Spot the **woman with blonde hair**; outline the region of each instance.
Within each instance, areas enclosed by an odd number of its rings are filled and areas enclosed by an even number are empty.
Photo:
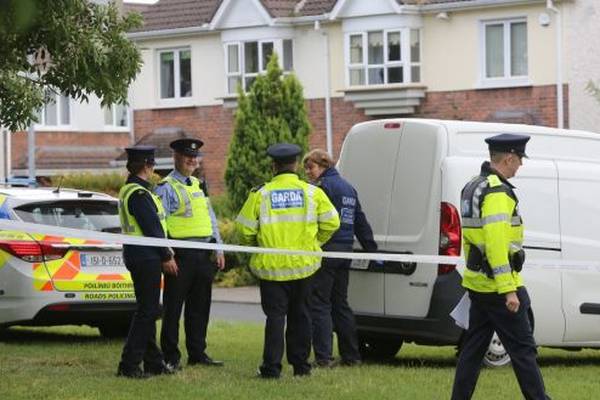
[[[347,299],[350,260],[324,258],[321,267],[313,277],[310,304],[313,330],[312,336],[316,367],[331,367],[335,365],[332,355],[333,330],[337,335],[341,365],[351,366],[361,364],[354,316]],[[369,252],[377,251],[377,245],[374,240],[372,230],[361,207],[356,190],[336,170],[332,157],[325,150],[315,149],[306,154],[303,160],[304,169],[310,180],[324,190],[339,213],[341,225],[339,229],[322,248],[326,251],[352,251],[355,235],[363,248]]]

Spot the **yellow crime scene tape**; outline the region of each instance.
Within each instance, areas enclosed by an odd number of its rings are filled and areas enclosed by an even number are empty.
[[[352,252],[322,252],[285,249],[210,243],[182,240],[164,239],[149,237],[140,237],[120,234],[68,228],[9,220],[0,220],[0,230],[13,230],[50,235],[54,235],[91,240],[99,240],[111,243],[143,246],[181,248],[250,253],[301,255],[343,259],[384,261],[429,264],[453,264],[464,267],[465,263],[463,256],[420,255],[401,253],[374,253]],[[526,267],[541,267],[551,269],[563,269],[600,272],[600,262],[589,260],[536,259],[526,259]],[[600,248],[600,241],[585,240],[589,246]],[[575,238],[568,238],[579,243],[585,239]]]

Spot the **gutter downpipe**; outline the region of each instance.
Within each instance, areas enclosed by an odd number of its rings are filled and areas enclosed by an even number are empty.
[[[330,53],[329,36],[327,30],[321,30],[319,19],[314,22],[314,31],[320,31],[324,38],[325,42],[325,88],[326,92],[325,97],[326,130],[326,145],[328,154],[333,157],[332,128],[331,96],[330,69]]]
[[[554,12],[556,23],[556,59],[557,81],[556,85],[557,99],[557,128],[562,129],[564,128],[564,102],[562,60],[562,15],[559,10],[555,5],[553,0],[547,0],[546,8]]]

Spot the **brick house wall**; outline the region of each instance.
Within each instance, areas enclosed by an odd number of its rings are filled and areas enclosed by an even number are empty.
[[[429,92],[418,111],[413,117],[518,123],[552,126],[556,126],[556,87],[552,85],[533,87],[443,92]],[[172,126],[180,127],[205,141],[205,145],[203,149],[205,169],[212,193],[222,193],[225,187],[223,180],[229,143],[232,135],[234,110],[220,106],[135,111],[135,121],[136,141],[156,128]],[[351,102],[347,102],[342,98],[333,98],[331,102],[334,157],[338,156],[346,133],[354,124],[371,119],[360,109],[355,108]],[[307,110],[313,129],[309,142],[311,148],[318,147],[326,149],[326,132],[325,103],[324,99],[306,100]],[[565,97],[565,111],[569,108]]]
[[[418,112],[412,117],[521,123],[550,126],[556,126],[556,87],[552,85],[532,87],[442,92],[428,92]],[[206,143],[203,149],[205,169],[212,193],[222,193],[225,187],[224,178],[229,142],[233,131],[234,117],[234,109],[219,106],[140,110],[134,111],[136,141],[160,127],[178,127],[183,129],[189,134],[200,137]],[[129,145],[129,134],[125,132],[36,132],[36,146],[52,145],[57,146],[99,146],[106,145],[125,147]],[[342,98],[331,99],[334,157],[338,156],[346,133],[354,124],[371,119],[364,112]],[[313,128],[309,141],[310,147],[326,148],[326,132],[325,103],[324,99],[306,100],[307,112]],[[27,132],[18,132],[12,135],[12,160],[13,168],[27,155]],[[565,119],[568,114],[568,100],[565,96]],[[565,94],[569,92],[565,85]],[[567,119],[564,126],[568,126]]]

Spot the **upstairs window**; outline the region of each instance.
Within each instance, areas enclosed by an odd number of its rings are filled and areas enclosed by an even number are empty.
[[[43,108],[38,112],[38,124],[42,126],[69,126],[71,122],[70,117],[71,110],[69,97],[63,94],[58,94],[48,90],[47,95],[48,100]]]
[[[226,82],[228,94],[235,94],[237,90],[238,85],[242,85],[242,90],[247,91],[260,73],[265,73],[269,59],[274,52],[278,54],[281,66],[285,74],[293,70],[293,44],[291,39],[280,40],[251,41],[227,43],[225,46],[226,64]]]
[[[103,108],[104,114],[104,125],[108,127],[124,128],[128,127],[128,110],[127,105],[117,104],[106,107]]]
[[[177,49],[175,50],[165,50],[159,52],[160,84],[160,99],[173,99],[191,97],[192,95],[191,55],[191,49]]]
[[[347,35],[347,77],[349,86],[376,85],[415,82],[420,82],[421,76],[420,72],[421,64],[420,31],[416,29],[406,29],[396,29],[351,33]]]
[[[512,20],[492,21],[482,22],[483,44],[483,56],[482,64],[483,68],[482,75],[485,81],[491,82],[496,81],[504,81],[517,80],[527,78],[528,72],[528,63],[527,24],[525,19],[510,19]]]

